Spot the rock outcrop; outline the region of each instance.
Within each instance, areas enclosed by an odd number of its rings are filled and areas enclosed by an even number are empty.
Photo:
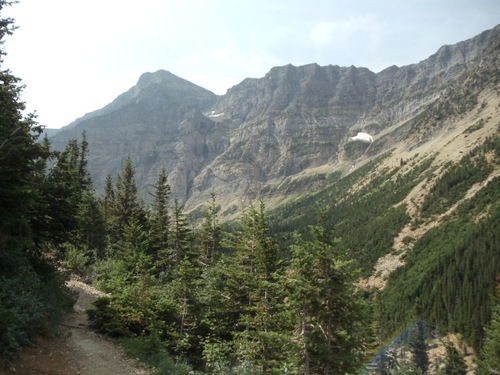
[[[145,198],[162,167],[166,168],[173,194],[186,204],[187,209],[194,210],[206,201],[213,190],[222,197],[226,208],[237,202],[265,197],[269,184],[327,164],[340,164],[362,155],[370,147],[371,155],[389,148],[390,144],[377,144],[377,135],[397,123],[413,116],[445,93],[450,83],[473,66],[490,44],[499,38],[500,26],[467,41],[440,48],[436,53],[420,63],[402,67],[392,66],[376,74],[365,68],[311,65],[274,67],[261,79],[246,79],[219,96],[165,71],[142,74],[137,84],[104,108],[86,115],[64,128],[51,138],[54,147],[61,150],[70,138],[79,138],[84,130],[89,142],[90,153],[88,166],[97,190],[101,193],[107,175],[119,173],[125,159],[130,156],[135,166],[137,183]],[[367,132],[376,142],[354,147],[355,152],[345,152],[357,132]]]

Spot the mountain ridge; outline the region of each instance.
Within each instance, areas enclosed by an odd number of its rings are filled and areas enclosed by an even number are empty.
[[[69,138],[77,138],[85,131],[90,145],[89,168],[98,191],[102,191],[106,175],[120,169],[126,157],[130,155],[135,166],[137,182],[145,197],[162,167],[166,167],[172,191],[190,211],[197,210],[213,190],[223,198],[224,209],[233,211],[253,200],[266,197],[266,187],[326,164],[330,169],[346,171],[358,156],[364,158],[388,148],[377,141],[377,135],[400,121],[411,117],[442,96],[451,82],[469,69],[487,46],[498,38],[500,25],[466,41],[441,47],[437,52],[419,63],[398,68],[393,65],[376,74],[367,68],[309,65],[296,67],[290,64],[272,68],[263,78],[248,78],[229,89],[225,95],[219,96],[165,71],[143,74],[136,85],[104,108],[86,115],[58,132],[51,140],[56,149],[62,149]],[[375,136],[375,144],[367,147],[349,141],[360,130]]]

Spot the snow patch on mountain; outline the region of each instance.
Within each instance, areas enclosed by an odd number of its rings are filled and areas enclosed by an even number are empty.
[[[356,136],[351,138],[351,140],[356,141],[358,140],[364,142],[368,143],[372,143],[373,141],[373,137],[370,135],[366,133],[360,132],[358,132]]]

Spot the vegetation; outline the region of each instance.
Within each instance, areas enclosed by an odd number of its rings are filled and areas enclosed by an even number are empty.
[[[112,295],[98,300],[88,314],[95,329],[104,334],[124,340],[127,346],[142,348],[142,356],[150,363],[159,351],[168,353],[191,368],[204,372],[252,373],[318,373],[334,373],[339,367],[351,372],[358,367],[363,354],[362,346],[366,322],[362,300],[356,297],[352,286],[353,274],[324,223],[322,213],[318,225],[313,228],[314,242],[297,239],[293,257],[288,261],[280,258],[280,248],[276,239],[270,232],[269,217],[262,202],[257,209],[252,204],[231,233],[227,233],[218,222],[218,209],[214,193],[204,216],[204,221],[195,234],[188,226],[177,199],[167,211],[169,190],[164,183],[166,175],[162,172],[155,187],[154,202],[150,209],[144,209],[132,193],[125,208],[116,197],[112,208],[106,203],[110,215],[105,225],[108,233],[106,249],[93,252],[106,254],[102,259],[94,258],[92,268],[97,285]],[[126,187],[133,179],[133,169],[127,159],[115,186],[107,188],[109,196],[119,197],[135,189]],[[318,274],[311,273],[304,265],[303,252],[312,266],[318,267]],[[304,285],[303,294],[298,295],[297,282]],[[166,225],[157,230],[160,219]],[[145,224],[139,224],[141,216],[146,218]],[[130,210],[129,214],[123,216],[123,210]],[[155,242],[148,242],[147,238],[155,238]],[[304,316],[305,304],[309,313]]]
[[[409,319],[414,308],[417,304],[421,306],[421,318],[433,323],[443,331],[461,332],[474,347],[479,350],[483,336],[483,327],[490,320],[491,296],[494,290],[495,280],[500,271],[498,267],[499,245],[498,231],[500,207],[492,202],[498,202],[500,189],[500,179],[496,178],[472,198],[461,203],[450,220],[429,231],[415,243],[413,249],[406,257],[406,264],[391,274],[383,298],[387,313],[386,320],[389,330],[396,330]],[[476,166],[470,164],[467,155],[459,165],[449,169],[453,174],[461,168],[467,170]],[[481,147],[483,153],[497,147],[498,137]],[[442,192],[440,200],[449,195],[449,189]],[[449,184],[450,191],[454,189],[454,184]],[[428,196],[434,196],[435,190],[430,192]],[[474,149],[473,154],[480,151]]]
[[[340,374],[361,372],[379,374],[426,374],[429,370],[428,339],[441,333],[458,332],[479,353],[478,374],[497,374],[500,370],[500,313],[498,277],[500,273],[500,177],[489,178],[500,162],[500,136],[492,137],[456,162],[441,166],[437,179],[433,156],[403,161],[394,167],[382,167],[390,152],[357,167],[342,179],[340,174],[309,177],[293,182],[289,180],[279,188],[284,190],[313,182],[327,186],[273,212],[267,212],[264,202],[249,206],[230,227],[220,224],[217,197],[213,192],[197,226],[190,223],[179,200],[171,196],[165,169],[159,174],[153,188],[151,204],[146,205],[137,191],[134,166],[128,158],[118,176],[108,176],[104,195],[97,198],[86,168],[88,149],[86,137],[70,141],[62,152],[53,152],[47,139],[37,142],[42,130],[32,115],[22,115],[25,107],[19,98],[22,89],[17,78],[2,68],[0,72],[0,313],[0,355],[6,364],[11,355],[39,335],[54,332],[54,323],[71,308],[75,298],[65,286],[65,274],[57,268],[61,266],[83,276],[110,295],[98,299],[87,315],[95,330],[116,340],[159,373],[268,374]],[[406,199],[413,188],[425,181],[429,186],[412,225],[416,227],[454,208],[442,223],[415,240],[407,236],[402,243],[408,248],[403,265],[391,274],[383,291],[356,291],[353,285],[357,278],[371,275],[377,260],[393,251],[393,240],[410,221]],[[430,106],[413,124],[415,130],[427,130],[448,116],[463,113],[477,104],[476,85],[484,79],[499,79],[472,74],[462,90],[446,92],[445,100]],[[440,370],[443,374],[466,374],[463,356],[453,345],[446,345],[446,358]],[[10,19],[0,21],[0,42],[14,30]],[[345,149],[350,156],[364,152],[368,145],[352,142]],[[240,161],[249,162],[253,156],[244,152],[240,143],[233,148]],[[473,186],[482,182],[483,186],[471,199],[463,199]],[[467,130],[469,135],[485,126],[481,120]],[[370,362],[367,357],[380,350],[380,355]],[[10,2],[0,0],[0,10]]]
[[[64,153],[52,153],[47,142],[36,143],[42,128],[36,124],[34,115],[23,115],[26,106],[19,99],[22,89],[17,78],[2,66],[0,73],[0,208],[1,215],[0,226],[0,355],[7,363],[11,355],[22,346],[29,344],[34,336],[51,332],[56,321],[72,307],[73,297],[64,286],[64,278],[46,256],[48,249],[61,246],[63,242],[73,234],[77,227],[77,211],[86,188],[78,167],[83,167],[84,148],[71,143]],[[0,19],[0,42],[14,31],[12,19]],[[57,165],[48,173],[47,164],[50,159],[57,159]],[[0,0],[0,11],[10,2]],[[5,53],[0,49],[0,64]]]

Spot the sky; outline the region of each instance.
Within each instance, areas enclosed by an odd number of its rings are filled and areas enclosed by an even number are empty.
[[[500,0],[209,0],[20,0],[17,4],[3,8],[0,18],[13,17],[19,29],[5,39],[2,47],[7,54],[2,65],[22,80],[25,87],[22,98],[29,112],[36,112],[38,122],[51,128],[60,128],[89,112],[102,108],[136,84],[141,74],[163,69],[220,95],[247,77],[261,78],[274,66],[310,64],[366,67],[376,73],[392,65],[403,66],[424,60],[444,45],[468,39],[500,23]]]

